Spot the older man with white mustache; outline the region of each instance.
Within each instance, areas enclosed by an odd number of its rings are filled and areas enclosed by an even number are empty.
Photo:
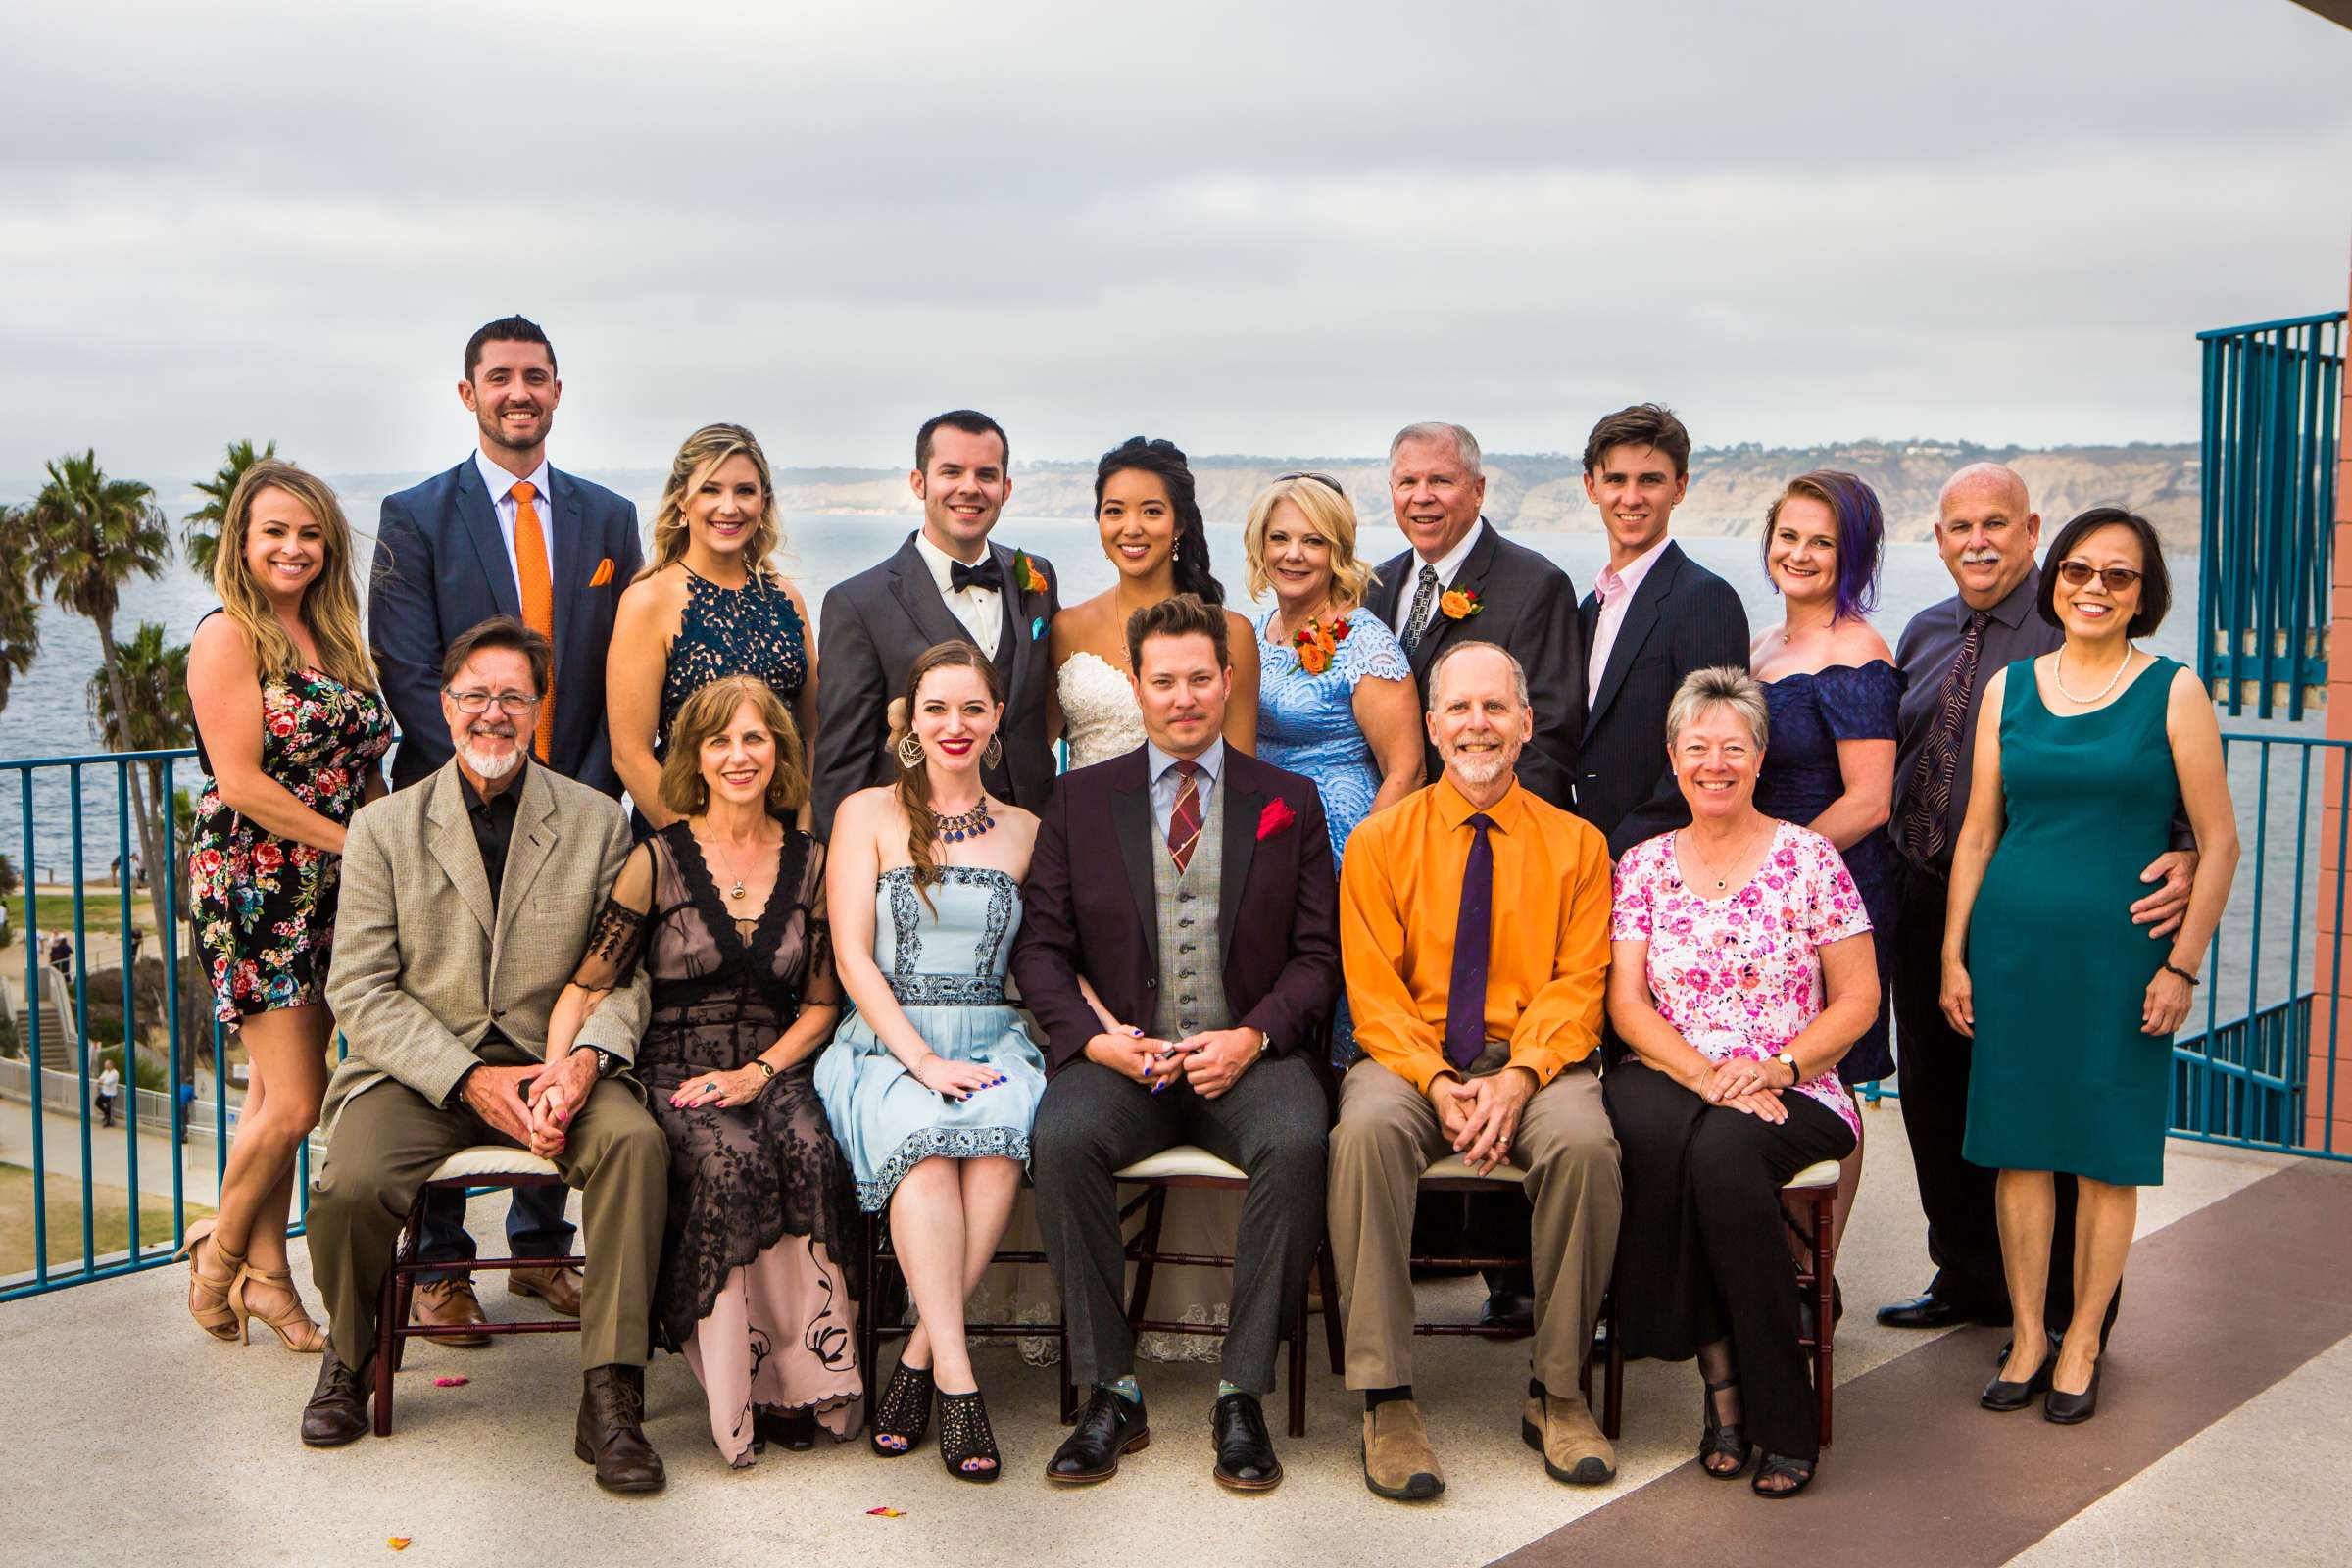
[[[1994,1214],[1994,1174],[1962,1158],[1972,1042],[1951,1029],[1938,1004],[1951,846],[1967,811],[1980,698],[1986,680],[2013,661],[2049,653],[2063,640],[2060,630],[2034,612],[2040,574],[2034,557],[2041,526],[2021,477],[2004,466],[1979,462],[1956,471],[1942,489],[1935,538],[1959,592],[1913,616],[1895,652],[1907,685],[1898,711],[1898,745],[1891,820],[1900,862],[1891,974],[1902,1106],[1936,1273],[1923,1295],[1880,1307],[1879,1320],[1888,1326],[1934,1328],[1974,1321],[2006,1325],[2011,1317]],[[2141,881],[2162,884],[2132,906],[2132,917],[2155,937],[2167,936],[2182,921],[2197,859],[2184,818],[2177,818],[2174,850],[2147,866]],[[2054,1334],[2071,1318],[2075,1188],[2070,1179],[2060,1181],[2044,1321]]]
[[[1526,673],[1508,652],[1488,642],[1452,643],[1430,669],[1427,730],[1446,769],[1440,779],[1359,825],[1342,869],[1340,927],[1344,972],[1364,1058],[1347,1072],[1330,1140],[1329,1217],[1346,1327],[1346,1386],[1364,1395],[1363,1468],[1368,1490],[1398,1500],[1434,1498],[1445,1486],[1410,1386],[1414,1299],[1409,1267],[1417,1182],[1431,1163],[1456,1152],[1480,1174],[1514,1166],[1532,1209],[1535,1371],[1520,1429],[1553,1480],[1594,1486],[1615,1477],[1615,1452],[1577,1389],[1616,1242],[1621,1200],[1619,1154],[1600,1090],[1597,1054],[1608,949],[1612,866],[1599,830],[1533,794],[1513,772],[1534,728]]]

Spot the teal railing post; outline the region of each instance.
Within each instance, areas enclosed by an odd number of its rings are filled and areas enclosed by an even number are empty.
[[[26,943],[26,1033],[31,1137],[35,1286],[47,1285],[46,1145],[42,1093],[40,987],[44,961],[39,945],[38,873],[33,835],[33,787],[31,770],[21,771],[20,810],[24,866],[24,939]]]
[[[126,1187],[128,1208],[126,1237],[129,1258],[135,1262],[140,1255],[140,1200],[137,1110],[138,1103],[135,918],[133,905],[133,872],[130,769],[138,764],[118,760],[116,777],[118,815],[118,879],[121,925],[122,987],[123,1033],[122,1067]]]

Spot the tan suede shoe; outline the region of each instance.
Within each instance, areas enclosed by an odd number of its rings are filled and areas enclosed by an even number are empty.
[[[487,1322],[468,1275],[421,1282],[416,1286],[412,1303],[412,1322],[429,1326],[457,1326],[475,1325]],[[490,1344],[490,1335],[480,1333],[434,1336],[434,1344],[475,1348]]]
[[[1366,1486],[1378,1495],[1402,1500],[1426,1500],[1444,1492],[1445,1481],[1414,1401],[1395,1398],[1363,1413],[1361,1455]]]
[[[581,1311],[581,1276],[576,1268],[560,1265],[546,1268],[517,1268],[508,1273],[508,1289],[511,1295],[539,1298],[558,1314],[577,1318]]]
[[[1612,1443],[1602,1434],[1583,1396],[1572,1394],[1565,1397],[1547,1393],[1542,1396],[1528,1398],[1522,1422],[1522,1441],[1542,1454],[1545,1472],[1554,1480],[1574,1485],[1598,1486],[1615,1480],[1616,1456]]]

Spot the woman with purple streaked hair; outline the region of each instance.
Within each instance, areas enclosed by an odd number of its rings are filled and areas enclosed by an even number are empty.
[[[1904,681],[1886,641],[1866,617],[1875,607],[1884,534],[1882,506],[1870,486],[1851,473],[1824,469],[1791,479],[1767,513],[1761,560],[1787,609],[1782,623],[1766,628],[1751,645],[1750,670],[1766,692],[1772,740],[1754,793],[1758,810],[1822,833],[1838,849],[1870,915],[1880,974],[1887,974],[1894,922],[1896,856],[1887,827],[1896,756],[1896,711]],[[1841,1078],[1855,1085],[1889,1075],[1893,1069],[1886,986],[1882,988],[1878,1018],[1838,1064]],[[1840,1235],[1858,1184],[1862,1155],[1860,1144],[1844,1161],[1833,1225]]]

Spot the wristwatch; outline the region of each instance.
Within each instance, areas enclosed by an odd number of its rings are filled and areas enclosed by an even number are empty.
[[[1791,1079],[1790,1088],[1794,1088],[1802,1082],[1802,1072],[1796,1059],[1791,1053],[1785,1051],[1775,1054],[1773,1059],[1783,1064],[1790,1071]]]
[[[592,1048],[597,1065],[597,1077],[601,1079],[612,1076],[619,1067],[619,1058],[602,1048]]]

